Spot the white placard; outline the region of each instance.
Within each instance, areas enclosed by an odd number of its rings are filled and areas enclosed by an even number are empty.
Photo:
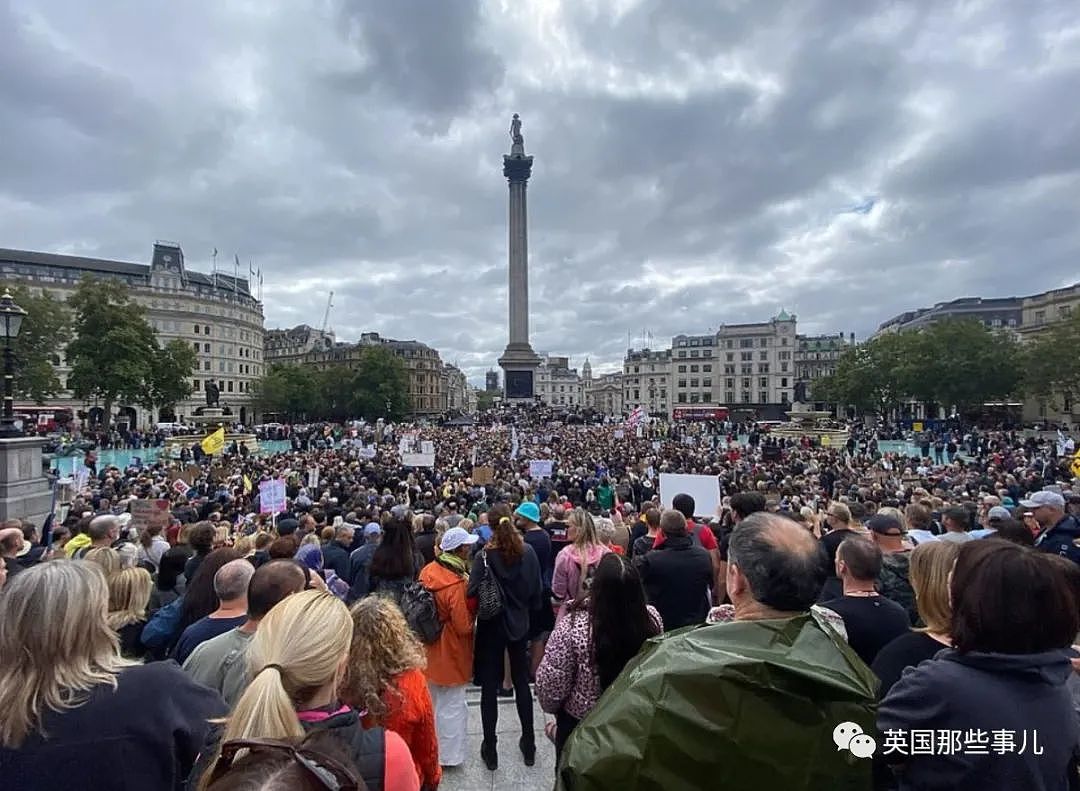
[[[402,465],[409,467],[434,467],[435,453],[406,453],[402,455]]]
[[[720,504],[720,491],[718,476],[662,473],[659,477],[659,490],[661,501],[665,508],[671,508],[673,498],[679,494],[687,494],[694,498],[695,504],[695,516],[714,517]]]
[[[614,439],[623,439],[625,435],[625,431],[622,429],[618,429],[614,431]]]
[[[259,482],[260,513],[268,513],[275,514],[284,511],[286,506],[286,488],[284,479],[276,479]]]
[[[553,467],[553,460],[531,460],[529,463],[529,474],[531,478],[536,479],[546,478],[551,476]]]

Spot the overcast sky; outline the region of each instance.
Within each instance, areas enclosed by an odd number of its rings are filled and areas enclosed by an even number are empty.
[[[428,342],[477,380],[506,345],[507,186],[500,169],[511,113],[521,113],[527,152],[536,157],[529,187],[532,346],[610,370],[647,330],[659,346],[679,332],[698,333],[732,322],[765,320],[783,307],[799,316],[799,332],[856,332],[861,338],[897,312],[951,298],[1033,293],[1080,280],[1080,17],[1075,0],[958,2],[626,0],[342,0],[236,1],[0,0],[0,245],[147,262],[155,238],[181,242],[189,268],[209,271],[212,248],[262,267],[267,328],[321,323],[329,289],[335,292],[330,324],[344,341],[367,331]]]

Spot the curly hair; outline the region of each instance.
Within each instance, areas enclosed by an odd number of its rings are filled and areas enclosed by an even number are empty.
[[[423,646],[408,625],[399,607],[390,599],[374,594],[356,602],[351,609],[354,629],[346,672],[340,691],[342,701],[359,711],[366,710],[375,720],[381,720],[390,709],[387,698],[391,695],[401,696],[394,682],[398,675],[412,669],[423,669],[426,665],[426,654]]]

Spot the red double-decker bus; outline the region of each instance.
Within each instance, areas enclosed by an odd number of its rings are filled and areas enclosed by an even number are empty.
[[[699,421],[708,420],[723,421],[728,418],[729,412],[728,407],[705,405],[707,406],[676,406],[673,410],[673,419],[677,421]]]

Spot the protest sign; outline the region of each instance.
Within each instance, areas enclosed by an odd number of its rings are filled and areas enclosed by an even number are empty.
[[[275,479],[260,482],[259,487],[260,513],[280,513],[286,509],[285,479]]]
[[[550,477],[552,473],[553,464],[553,460],[531,460],[529,463],[529,476],[534,479],[540,479]]]
[[[474,484],[479,485],[486,485],[494,483],[494,469],[490,466],[473,466],[471,477]]]
[[[87,486],[89,479],[89,469],[85,467],[81,467],[76,470],[74,475],[75,483],[75,489],[77,492],[82,490]]]
[[[320,474],[320,470],[318,466],[315,466],[307,470],[307,487],[312,490],[317,488],[319,484]]]
[[[202,474],[202,470],[200,466],[196,464],[188,464],[183,472],[180,476],[191,487]]]
[[[128,506],[132,515],[131,524],[137,528],[161,527],[163,529],[168,527],[171,517],[168,499],[157,499],[153,500],[142,499],[131,501]]]
[[[360,448],[358,455],[361,458],[368,460],[376,458],[376,448],[373,446],[364,446]]]
[[[653,441],[652,444],[652,448],[655,452],[660,450],[662,446],[662,442],[660,441]]]
[[[671,508],[673,498],[679,494],[687,494],[694,498],[695,504],[695,516],[715,516],[720,503],[720,490],[718,476],[682,474],[660,473],[659,480],[661,502],[665,508]]]
[[[435,452],[435,447],[433,441],[421,441],[421,448],[420,452],[425,455],[430,455],[434,456]]]
[[[435,454],[433,453],[408,453],[402,454],[402,465],[410,467],[434,467]]]
[[[617,429],[614,433],[614,439],[623,439],[625,435],[625,431],[622,429]]]
[[[178,477],[173,482],[171,487],[173,491],[182,496],[187,494],[191,487],[182,478]]]

